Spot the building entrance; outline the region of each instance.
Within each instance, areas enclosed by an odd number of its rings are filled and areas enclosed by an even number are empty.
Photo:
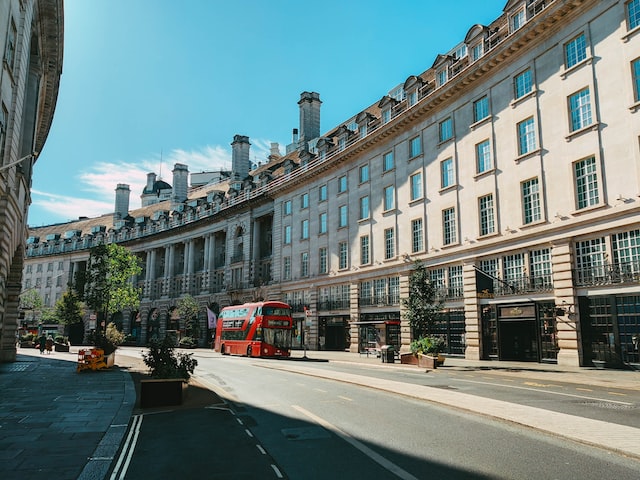
[[[538,343],[535,318],[525,320],[505,320],[499,322],[499,343],[500,359],[510,361],[528,361],[535,362],[539,361]]]

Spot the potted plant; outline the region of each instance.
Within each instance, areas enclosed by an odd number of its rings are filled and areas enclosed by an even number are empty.
[[[195,338],[188,336],[181,338],[179,342],[179,347],[182,348],[188,348],[192,349],[197,347],[197,341]]]
[[[149,369],[149,378],[141,380],[140,401],[141,408],[145,408],[169,405],[178,405],[182,403],[183,391],[187,384],[197,365],[197,360],[192,358],[193,354],[176,353],[174,347],[174,339],[166,336],[163,340],[154,339],[150,340],[148,353],[143,353],[143,361]]]
[[[440,354],[444,348],[445,344],[444,340],[440,337],[432,336],[425,336],[411,342],[410,347],[412,354],[418,358],[418,365],[430,368],[434,368],[444,363],[444,357]]]
[[[20,347],[23,348],[35,348],[35,343],[36,337],[35,335],[31,333],[27,333],[27,334],[21,336],[20,339]]]

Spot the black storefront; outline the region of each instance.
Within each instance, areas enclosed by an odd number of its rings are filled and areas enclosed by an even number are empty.
[[[401,344],[400,335],[400,312],[384,312],[382,313],[364,313],[360,315],[360,319],[356,324],[358,327],[358,350],[361,354],[373,350],[378,350],[384,345],[392,345],[396,351],[400,351]]]
[[[481,309],[482,337],[482,359],[496,359],[506,361],[542,362],[556,362],[558,350],[556,324],[556,313],[554,304],[547,302],[483,305]]]

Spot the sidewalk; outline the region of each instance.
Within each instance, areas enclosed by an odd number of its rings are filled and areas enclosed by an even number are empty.
[[[22,480],[41,479],[44,473],[57,479],[105,479],[124,440],[132,414],[136,413],[136,392],[132,372],[140,370],[140,347],[121,347],[116,354],[117,368],[101,371],[76,373],[77,347],[72,347],[70,354],[56,352],[42,355],[36,349],[18,349],[17,362],[0,365],[0,477],[4,480]],[[464,360],[457,358],[447,358],[443,367],[432,373],[449,370],[487,370],[502,375],[524,375],[533,378],[640,391],[640,372],[564,367],[557,365]],[[513,404],[492,401],[441,389],[423,390],[430,387],[415,386],[379,379],[373,387],[419,398],[426,398],[471,410],[481,404],[483,414],[503,418],[508,412],[510,421],[543,429],[549,424],[548,412],[528,407],[514,408]],[[554,424],[560,430],[569,428],[579,442],[582,429],[589,434],[588,442],[610,449],[612,444],[620,445],[624,439],[622,452],[640,458],[640,430],[591,420],[576,422],[576,417],[558,414]],[[305,362],[302,351],[294,351],[292,357],[301,361],[275,362],[277,367],[306,374],[322,375],[321,370],[313,367],[314,361],[354,363],[372,368],[417,369],[397,362],[382,364],[381,359],[356,353],[307,351]],[[337,380],[357,383],[366,380],[368,386],[372,386],[372,378],[349,373],[333,374]],[[207,349],[190,350],[197,358],[220,355]],[[537,424],[540,414],[544,414],[545,425]],[[210,437],[216,438],[215,425],[211,425]],[[615,435],[616,443],[610,443],[611,435]],[[182,432],[173,432],[179,439]],[[593,437],[594,427],[599,437]],[[559,431],[562,435],[567,436],[567,431]]]

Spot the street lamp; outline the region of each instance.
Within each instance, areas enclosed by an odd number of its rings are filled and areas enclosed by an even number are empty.
[[[18,164],[30,158],[34,158],[34,159],[38,157],[39,153],[40,152],[33,152],[15,161],[1,167],[0,166],[0,171],[3,171],[12,167],[13,166]]]

